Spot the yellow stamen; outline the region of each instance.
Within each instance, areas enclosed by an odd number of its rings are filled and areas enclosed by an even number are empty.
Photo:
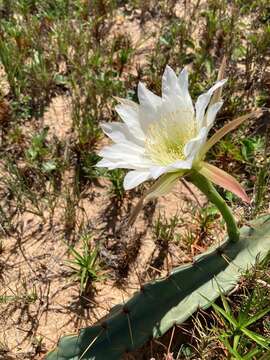
[[[194,119],[190,119],[189,115],[185,121],[179,120],[181,114],[178,112],[171,112],[162,119],[151,124],[148,129],[147,133],[147,137],[145,145],[146,153],[151,159],[155,163],[159,165],[167,165],[178,160],[185,160],[184,151],[184,146],[189,140],[196,136],[197,131]]]

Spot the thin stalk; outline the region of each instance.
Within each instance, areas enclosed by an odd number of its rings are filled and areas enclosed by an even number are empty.
[[[235,242],[239,240],[240,234],[234,217],[230,209],[227,205],[225,201],[219,194],[215,188],[209,180],[199,173],[194,171],[189,175],[188,180],[191,182],[201,190],[207,197],[218,209],[222,215],[226,224],[229,241]]]

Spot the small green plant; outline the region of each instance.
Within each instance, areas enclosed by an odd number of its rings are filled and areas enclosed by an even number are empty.
[[[255,137],[248,137],[242,140],[241,143],[241,151],[243,158],[246,163],[250,163],[253,164],[255,159],[256,159],[256,155],[260,155],[264,148],[264,142],[262,137],[261,136],[257,136]]]
[[[214,205],[210,204],[207,206],[202,208],[200,212],[200,224],[201,232],[207,233],[209,228],[210,228],[215,224],[215,220],[219,217],[219,213],[217,208]]]
[[[111,183],[110,190],[109,190],[112,195],[119,199],[122,199],[124,196],[125,191],[123,185],[123,183],[124,177],[126,173],[124,170],[120,169],[116,169],[112,171],[106,171],[105,173],[105,177],[109,179]]]
[[[38,298],[36,287],[34,286],[30,289],[28,289],[27,284],[25,281],[22,284],[23,289],[19,292],[20,291],[16,292],[10,289],[9,289],[12,294],[8,295],[5,291],[4,293],[0,295],[0,304],[15,303],[22,303],[26,304],[35,303]]]
[[[45,194],[43,193],[41,184],[36,180],[35,184],[36,188],[39,192],[39,196],[33,188],[33,174],[27,166],[19,166],[15,163],[14,163],[10,157],[5,157],[5,164],[8,171],[8,175],[2,175],[0,183],[5,189],[7,195],[9,199],[9,203],[15,202],[16,209],[21,212],[26,211],[37,215],[43,218],[43,208],[44,202],[40,202],[40,196]]]
[[[98,247],[96,246],[92,248],[90,244],[90,234],[83,234],[81,238],[82,242],[82,252],[75,250],[74,246],[68,245],[69,251],[73,259],[68,261],[68,266],[73,270],[75,278],[77,278],[80,282],[80,292],[82,293],[87,292],[92,281],[96,281],[101,279],[102,277],[101,269],[98,258]]]
[[[95,167],[96,163],[99,161],[100,157],[94,152],[81,152],[82,157],[81,158],[81,176],[82,176],[90,181],[92,181],[97,180],[100,175],[101,171]]]
[[[221,140],[219,144],[211,151],[214,152],[215,159],[216,159],[222,162],[234,160],[235,161],[244,162],[244,159],[241,150],[239,146],[235,144],[231,136],[227,136],[225,139]]]
[[[265,136],[264,146],[264,150],[262,158],[262,161],[259,167],[260,168],[255,170],[257,170],[257,173],[255,187],[255,194],[254,205],[253,216],[257,215],[258,211],[263,208],[265,203],[265,199],[267,199],[267,194],[269,181],[270,179],[269,174],[269,170],[270,164],[269,159],[270,139],[269,141],[270,135],[270,127],[268,126],[267,125]]]
[[[30,161],[34,163],[43,159],[48,153],[48,149],[46,145],[46,139],[48,132],[49,128],[45,127],[40,133],[34,135],[32,139],[31,138],[31,142],[30,146],[26,152],[26,156],[29,160]]]
[[[52,144],[48,144],[47,136],[49,128],[45,127],[42,131],[36,134],[32,137],[31,142],[29,147],[26,151],[26,158],[30,164],[38,169],[47,175],[59,169],[60,167],[58,163],[58,159],[53,157],[55,150]]]
[[[175,231],[180,222],[179,215],[177,214],[168,219],[164,214],[159,213],[158,217],[155,221],[153,227],[153,233],[156,241],[159,242],[163,242],[167,243],[172,241],[175,240],[175,235],[176,237]]]
[[[270,339],[250,329],[250,327],[256,323],[269,313],[270,309],[269,306],[252,313],[252,307],[254,292],[247,297],[247,301],[243,302],[242,306],[237,316],[235,316],[225,296],[221,293],[222,307],[212,302],[211,304],[218,317],[224,326],[224,330],[217,330],[219,333],[219,339],[227,349],[231,355],[233,359],[241,360],[244,359],[254,359],[254,356],[262,355],[265,350],[270,350]]]

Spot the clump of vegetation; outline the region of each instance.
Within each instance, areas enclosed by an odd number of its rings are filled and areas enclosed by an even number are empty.
[[[86,293],[90,286],[92,281],[100,280],[102,278],[100,266],[98,260],[98,249],[99,248],[95,247],[91,250],[90,242],[90,238],[86,233],[81,237],[82,243],[82,252],[77,251],[73,246],[69,246],[68,248],[71,255],[72,259],[68,261],[68,265],[73,271],[75,277],[79,280],[80,284],[80,289],[81,293]]]

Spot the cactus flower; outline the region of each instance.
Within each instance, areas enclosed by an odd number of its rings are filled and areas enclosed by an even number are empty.
[[[199,96],[194,106],[188,90],[188,73],[186,69],[182,70],[179,76],[167,65],[162,78],[162,97],[157,96],[147,89],[141,82],[138,86],[138,94],[139,104],[125,99],[118,99],[120,103],[115,109],[124,122],[105,123],[101,125],[105,134],[111,138],[114,144],[105,147],[98,153],[102,158],[96,166],[112,169],[121,168],[130,170],[124,178],[124,187],[127,191],[146,181],[159,179],[151,190],[153,194],[160,195],[169,191],[179,177],[186,175],[194,169],[214,183],[232,192],[248,203],[248,196],[236,179],[222,170],[204,161],[206,152],[222,137],[255,113],[245,115],[231,122],[218,131],[207,141],[209,131],[213,125],[216,115],[223,103],[216,98],[215,102],[213,94],[220,91],[226,80],[217,81],[209,90]]]

